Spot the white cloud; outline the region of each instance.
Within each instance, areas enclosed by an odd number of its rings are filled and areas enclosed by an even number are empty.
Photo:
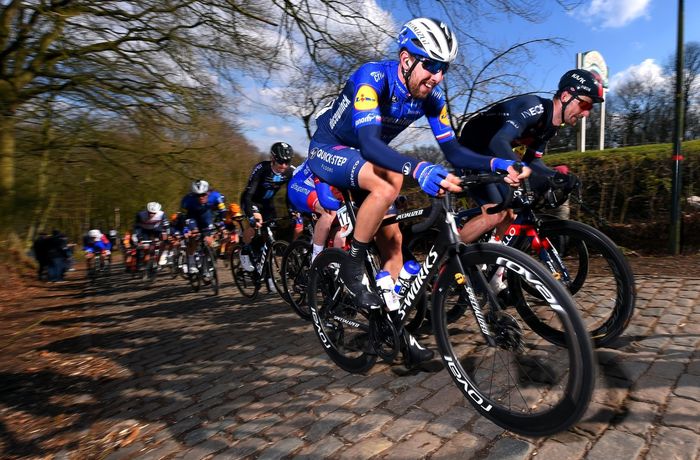
[[[585,22],[611,28],[622,27],[635,20],[641,17],[649,17],[649,8],[652,0],[592,0],[590,4],[577,9],[570,14],[578,18],[582,18]]]
[[[614,92],[616,88],[625,83],[632,80],[645,81],[650,85],[663,83],[667,80],[667,76],[664,75],[663,70],[655,61],[654,59],[646,59],[640,64],[631,66],[624,70],[613,75],[610,79],[610,91]]]
[[[287,125],[281,126],[270,126],[264,129],[266,133],[271,136],[282,136],[287,135],[293,132],[294,130],[293,128]]]

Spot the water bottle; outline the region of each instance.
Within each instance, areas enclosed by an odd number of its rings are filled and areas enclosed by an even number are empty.
[[[395,292],[399,298],[404,298],[409,289],[412,281],[414,277],[419,273],[420,269],[420,264],[413,260],[407,260],[404,264],[400,272],[399,277],[396,284],[394,288]]]
[[[398,310],[400,306],[397,298],[394,292],[394,283],[389,272],[385,270],[381,270],[376,276],[376,285],[386,304],[387,308],[391,311]]]

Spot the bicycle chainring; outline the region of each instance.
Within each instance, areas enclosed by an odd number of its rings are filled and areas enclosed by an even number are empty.
[[[369,335],[372,346],[379,357],[384,361],[391,364],[397,356],[400,350],[400,344],[398,331],[388,316],[377,312],[372,312],[369,321]]]

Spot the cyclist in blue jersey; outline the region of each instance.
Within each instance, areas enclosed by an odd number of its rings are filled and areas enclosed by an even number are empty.
[[[533,95],[519,96],[497,104],[469,120],[460,133],[459,142],[475,152],[488,156],[494,156],[513,161],[523,160],[534,170],[529,180],[534,190],[546,192],[552,184],[570,191],[578,182],[578,178],[573,174],[563,172],[563,168],[548,168],[541,160],[545,147],[563,125],[575,126],[581,118],[589,116],[594,104],[603,102],[603,88],[594,74],[584,69],[574,69],[566,72],[560,79],[557,90],[551,100]],[[514,220],[512,210],[491,215],[484,213],[468,222],[461,231],[462,241],[470,242],[497,226],[501,233]],[[503,186],[489,185],[473,191],[474,198],[485,209],[501,201],[505,191]]]
[[[182,229],[180,229],[187,239],[187,252],[189,265],[193,271],[197,270],[194,258],[194,252],[197,246],[197,241],[190,237],[191,233],[198,230],[203,236],[206,244],[210,246],[214,243],[211,235],[215,228],[214,224],[216,220],[221,220],[226,210],[225,201],[225,197],[219,192],[210,188],[209,182],[202,180],[197,180],[191,183],[191,192],[184,196],[181,202],[181,206],[184,217],[184,224]]]
[[[336,212],[343,204],[334,194],[331,186],[319,180],[312,172],[306,160],[295,171],[287,187],[287,194],[289,202],[296,211],[309,214],[315,213],[319,216],[314,228],[312,244],[312,261],[324,248],[333,222],[336,216]]]
[[[358,304],[372,306],[381,305],[378,295],[370,290],[362,262],[370,242],[376,235],[385,267],[396,280],[402,264],[401,237],[398,225],[379,227],[384,215],[399,195],[405,176],[414,177],[424,192],[434,196],[448,191],[459,192],[458,178],[447,171],[444,167],[401,154],[388,146],[389,142],[416,120],[425,116],[444,155],[455,166],[483,170],[508,170],[511,183],[527,175],[529,168],[518,174],[513,166],[517,161],[481,156],[458,144],[451,126],[444,93],[438,86],[457,54],[457,40],[447,25],[434,19],[418,18],[407,22],[398,35],[399,59],[364,64],[350,76],[341,94],[317,118],[317,129],[311,140],[308,160],[312,171],[324,181],[339,188],[364,190],[368,194],[359,209],[349,260],[341,266],[340,274],[347,288]],[[432,358],[432,351],[420,347],[412,336],[405,334],[402,339],[414,362]]]
[[[243,233],[243,239],[244,245],[242,249],[240,258],[242,268],[247,271],[253,271],[254,267],[250,258],[251,250],[251,242],[255,234],[255,230],[261,227],[262,223],[275,218],[276,214],[273,199],[277,192],[288,183],[291,178],[294,168],[290,166],[294,154],[292,147],[284,142],[276,142],[271,146],[270,155],[270,160],[260,162],[254,166],[245,188],[241,195],[241,205],[244,213],[248,218],[250,225]],[[269,280],[268,286],[274,286]]]

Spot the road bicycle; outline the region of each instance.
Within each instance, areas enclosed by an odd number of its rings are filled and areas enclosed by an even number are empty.
[[[277,222],[286,218],[277,218],[264,222],[256,231],[256,235],[251,244],[252,248],[250,256],[255,270],[251,271],[244,270],[240,262],[240,256],[243,245],[238,243],[232,246],[230,254],[230,267],[235,284],[243,296],[251,300],[255,299],[266,280],[271,279],[274,289],[285,301],[287,300],[282,283],[280,271],[284,254],[289,244],[287,241],[275,239],[272,229],[276,226]],[[268,293],[273,291],[268,283]]]
[[[103,251],[96,254],[94,252],[92,257],[86,258],[87,271],[87,275],[90,282],[94,282],[98,276],[102,275],[107,276],[111,273],[111,251]]]
[[[432,295],[432,325],[443,362],[455,384],[478,412],[500,426],[516,433],[531,436],[543,436],[567,429],[579,420],[586,410],[592,394],[595,376],[594,358],[590,340],[571,296],[541,265],[522,252],[500,244],[486,243],[467,245],[461,243],[447,194],[444,198],[431,199],[432,207],[406,211],[396,217],[425,219],[412,227],[414,233],[420,233],[435,225],[440,234],[429,250],[418,274],[413,280],[397,311],[389,313],[384,305],[374,309],[355,305],[339,276],[339,267],[349,255],[340,249],[333,248],[322,251],[311,266],[307,294],[315,332],[326,354],[341,368],[352,373],[365,373],[380,359],[391,363],[398,355],[403,324],[408,310],[414,307],[428,280],[437,276]],[[548,312],[548,321],[559,324],[565,334],[565,343],[561,344],[537,333],[519,313],[532,307]],[[531,296],[523,289],[514,290],[515,294],[506,299],[500,298],[489,284],[486,273],[497,268],[505,269],[515,287],[525,284],[535,287],[539,295]],[[459,303],[467,303],[464,313],[449,324],[445,315]],[[369,256],[365,264],[372,289],[376,289],[374,278],[377,268]],[[492,180],[480,175],[464,177],[463,186],[470,186]]]
[[[545,207],[555,208],[568,198],[569,192],[551,190],[545,194],[535,194],[525,182],[525,187],[517,192],[512,205],[518,216],[505,232],[502,243],[530,254],[545,265],[552,275],[562,283],[574,297],[583,319],[596,347],[604,347],[613,343],[625,330],[633,315],[636,298],[636,290],[633,272],[624,255],[613,241],[599,230],[581,222],[559,219],[549,216],[538,216],[537,211]],[[530,315],[523,316],[537,332],[563,344],[563,331],[548,323],[537,311],[533,310]],[[457,217],[458,225],[480,213],[480,208],[473,208],[459,213]],[[528,289],[530,294],[536,294],[526,283],[523,289]],[[581,202],[579,186],[576,198]],[[508,286],[510,281],[504,277]]]
[[[218,274],[216,266],[216,257],[212,249],[207,245],[203,236],[197,231],[192,231],[187,238],[197,238],[197,244],[192,258],[185,256],[185,265],[187,268],[187,279],[194,292],[198,292],[202,285],[209,286],[213,291],[213,295],[218,295],[219,291],[219,283]]]

